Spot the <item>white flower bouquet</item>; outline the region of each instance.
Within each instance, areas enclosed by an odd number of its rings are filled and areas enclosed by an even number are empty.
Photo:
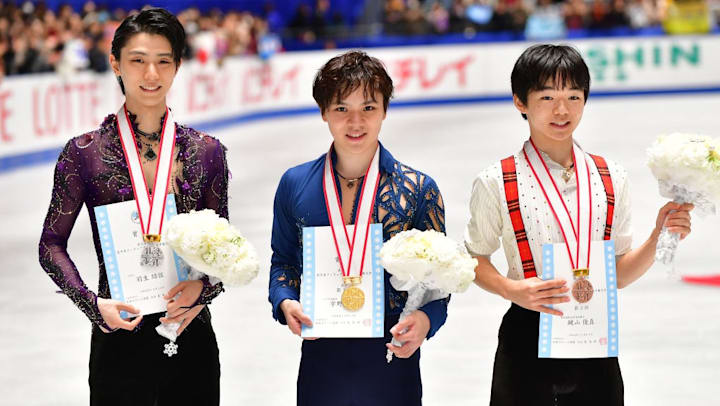
[[[451,293],[465,292],[475,277],[474,270],[478,262],[469,255],[464,247],[441,233],[433,230],[421,231],[414,229],[400,232],[384,244],[379,254],[382,266],[392,275],[390,281],[394,289],[408,291],[408,298],[399,319],[402,320],[425,304],[431,301],[447,297]],[[392,352],[388,350],[387,355],[388,362],[392,361]],[[392,343],[397,346],[403,345],[393,338]]]
[[[714,139],[708,136],[692,134],[673,133],[659,136],[647,152],[648,158],[648,165],[659,183],[659,189],[661,196],[669,198],[678,203],[692,203],[695,207],[694,212],[701,216],[715,213],[716,205],[720,200],[720,139]],[[656,255],[656,260],[664,264],[673,263],[680,236],[663,230],[658,241]]]
[[[168,243],[175,252],[189,267],[188,280],[198,280],[204,275],[208,275],[211,283],[215,284],[221,281],[227,286],[241,286],[249,283],[257,276],[259,269],[259,263],[254,247],[226,220],[210,209],[175,215],[168,223],[165,235]],[[179,323],[159,324],[156,329],[158,333],[174,342],[176,338],[176,331],[179,327]]]

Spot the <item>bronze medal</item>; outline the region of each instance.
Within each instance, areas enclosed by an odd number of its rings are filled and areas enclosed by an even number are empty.
[[[573,271],[575,278],[572,288],[572,294],[576,301],[580,303],[586,303],[590,301],[593,295],[594,291],[593,285],[591,283],[587,278],[589,275],[589,269],[577,269]]]
[[[537,182],[540,187],[561,231],[574,279],[571,290],[573,298],[579,303],[586,303],[590,301],[594,293],[594,288],[589,279],[590,252],[592,243],[592,186],[590,180],[590,167],[585,153],[574,144],[572,148],[572,164],[564,169],[562,176],[563,181],[568,182],[575,176],[577,181],[575,193],[577,200],[577,212],[573,218],[540,152],[531,138],[523,147],[523,154]],[[553,190],[557,193],[547,192]]]
[[[345,289],[342,294],[341,299],[342,304],[347,310],[352,311],[356,311],[362,308],[364,304],[365,298],[363,291],[359,288],[355,286],[350,286]]]

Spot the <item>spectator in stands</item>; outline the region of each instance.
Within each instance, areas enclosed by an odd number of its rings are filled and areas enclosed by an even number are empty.
[[[539,0],[538,4],[535,9],[528,18],[525,30],[525,34],[528,39],[535,40],[546,40],[566,37],[566,29],[563,11],[560,4],[552,3],[552,0]]]
[[[657,13],[655,6],[651,0],[631,0],[626,9],[626,13],[629,23],[632,28],[639,29],[644,28],[658,24]]]
[[[64,74],[68,75],[81,70],[89,68],[88,49],[84,37],[84,26],[83,21],[78,14],[73,14],[69,17],[68,24],[68,28],[64,33],[63,41],[64,45],[61,63],[57,70]]]
[[[87,53],[88,70],[99,73],[106,72],[109,68],[107,55],[101,48],[100,43],[102,39],[97,37],[87,36],[85,38],[85,45],[88,50]]]
[[[17,36],[11,39],[11,48],[9,51],[7,71],[8,74],[23,74],[36,72],[35,68],[38,57],[38,52],[29,46],[28,39],[23,36]]]
[[[312,43],[317,39],[312,29],[312,8],[307,4],[301,3],[298,8],[296,13],[288,28],[290,36],[300,40],[306,43]]]
[[[275,5],[271,2],[266,2],[264,9],[265,14],[264,15],[265,20],[268,22],[268,27],[271,32],[281,32],[284,27],[285,22],[281,13],[277,11]]]
[[[405,24],[405,30],[404,35],[414,36],[421,35],[425,35],[430,32],[430,28],[419,0],[407,0],[406,10],[404,14]]]
[[[330,4],[328,0],[317,0],[316,2],[314,11],[312,15],[311,22],[311,28],[316,38],[323,40],[327,38],[327,26],[330,19]]]
[[[406,11],[406,6],[404,0],[387,0],[385,4],[384,29],[385,34],[390,35],[403,35],[407,32],[405,15]]]
[[[515,33],[521,33],[524,29],[527,17],[527,14],[522,3],[518,0],[498,0],[490,23],[490,29],[493,31],[511,31]]]
[[[258,56],[263,60],[267,60],[282,50],[282,44],[279,36],[271,31],[270,31],[268,22],[265,20],[258,20],[258,29],[256,34],[257,52]]]
[[[428,22],[431,28],[433,33],[440,35],[444,34],[448,32],[450,27],[448,10],[438,1],[435,1],[432,5],[427,17]]]
[[[491,29],[490,24],[493,14],[493,7],[484,0],[471,0],[466,2],[466,13],[465,17],[472,23],[475,31],[487,31]]]
[[[204,64],[210,62],[215,62],[218,58],[222,56],[220,50],[218,48],[219,43],[218,38],[220,34],[218,31],[216,21],[213,17],[205,15],[200,17],[198,20],[198,30],[195,35],[189,38],[187,42],[191,43],[194,50],[194,58]]]
[[[712,24],[712,26],[717,28],[720,24],[720,0],[708,0],[708,4],[709,10],[711,14]]]
[[[609,8],[606,0],[593,0],[590,13],[590,19],[589,23],[588,28],[593,29],[605,29],[609,27],[608,20]]]
[[[466,6],[464,0],[453,0],[452,6],[450,10],[450,15],[449,19],[450,23],[450,31],[456,33],[461,33],[465,32],[472,27],[472,23],[466,18]]]
[[[607,23],[609,28],[623,27],[627,27],[629,23],[626,13],[625,0],[612,0],[612,6],[607,16]]]
[[[223,39],[225,51],[225,55],[245,55],[251,53],[253,46],[254,39],[253,32],[253,28],[254,18],[248,13],[239,13],[234,12],[226,14],[221,27],[221,34]]]
[[[567,28],[571,30],[580,29],[587,27],[589,14],[589,9],[585,1],[586,0],[568,0],[564,6],[565,23]]]
[[[348,25],[345,20],[344,16],[338,11],[336,11],[331,13],[329,24],[327,26],[325,41],[325,48],[330,49],[337,48],[333,40],[345,38],[349,37],[350,31]]]

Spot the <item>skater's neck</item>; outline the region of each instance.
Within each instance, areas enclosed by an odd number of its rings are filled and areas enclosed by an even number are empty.
[[[536,148],[548,155],[550,159],[564,167],[568,167],[573,164],[573,156],[572,152],[573,148],[573,140],[571,136],[566,139],[560,140],[554,140],[547,137],[539,137],[531,135],[531,139]]]
[[[161,131],[161,119],[166,111],[166,105],[164,100],[156,105],[145,105],[128,98],[126,101],[126,106],[129,112],[135,115],[135,124],[137,124],[138,129],[146,133],[155,133]]]

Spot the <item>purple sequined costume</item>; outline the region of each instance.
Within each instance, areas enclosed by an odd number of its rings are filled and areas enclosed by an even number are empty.
[[[107,117],[98,129],[74,138],[68,142],[59,157],[55,169],[53,191],[39,246],[39,257],[42,267],[60,288],[86,315],[96,325],[106,327],[97,306],[97,296],[110,299],[110,295],[93,207],[134,199],[131,181],[116,127],[115,114]],[[222,217],[228,218],[227,194],[228,172],[225,156],[225,147],[216,139],[188,127],[176,124],[176,152],[174,181],[171,187],[175,196],[179,213],[208,208],[215,210]],[[86,286],[66,250],[68,238],[83,204],[87,207],[92,226],[94,246],[99,263],[99,284],[97,295]],[[223,290],[222,284],[210,285],[205,276],[203,290],[198,300],[199,304],[207,304]],[[209,317],[208,312],[204,311],[198,317]]]

